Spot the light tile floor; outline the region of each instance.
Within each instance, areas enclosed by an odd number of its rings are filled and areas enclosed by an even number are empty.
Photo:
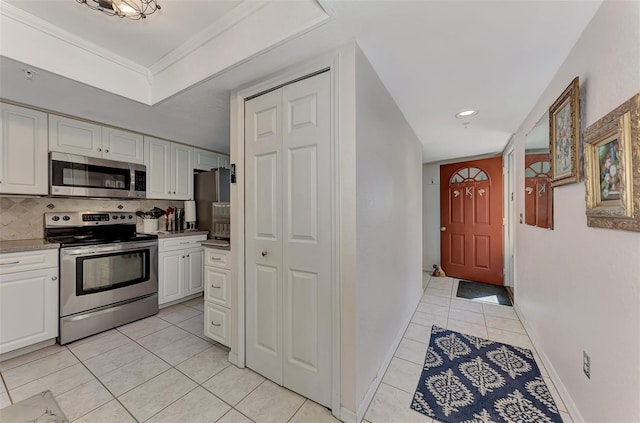
[[[572,422],[568,413],[521,323],[512,307],[483,303],[454,297],[457,291],[458,280],[453,278],[433,278],[425,273],[425,292],[401,341],[365,416],[365,422],[371,423],[432,422],[436,421],[408,408],[422,371],[422,367],[430,338],[431,326],[434,325],[504,343],[528,348],[534,351],[534,355],[543,377],[557,404],[564,422]]]
[[[85,423],[120,422],[209,422],[232,423],[254,422],[328,423],[337,422],[325,408],[269,381],[249,369],[240,369],[227,362],[228,350],[203,337],[203,298],[198,298],[162,310],[155,316],[64,346],[56,345],[0,363],[0,408],[50,388],[70,421]],[[425,273],[425,292],[365,416],[365,423],[429,422],[433,420],[409,408],[421,371],[433,324],[450,329],[506,343],[534,349],[525,331],[512,307],[480,303],[455,297],[458,280],[451,278],[432,278]],[[561,412],[564,422],[572,422],[540,359],[536,356],[536,360]]]
[[[228,350],[205,337],[203,329],[203,297],[162,309],[157,315],[63,346],[55,345],[0,363],[0,409],[44,390],[50,389],[70,421],[79,423],[180,422],[209,422],[232,423],[257,422],[335,422],[329,410],[267,380],[250,370],[237,368],[227,361]]]

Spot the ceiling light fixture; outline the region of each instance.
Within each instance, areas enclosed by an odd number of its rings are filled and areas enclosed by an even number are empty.
[[[463,111],[456,114],[455,117],[459,119],[462,119],[474,116],[478,114],[480,112],[477,110],[465,110],[467,111]]]
[[[110,16],[117,16],[121,18],[125,17],[133,20],[146,19],[146,17],[161,9],[160,5],[157,4],[157,0],[75,0],[79,3],[87,5],[90,9],[100,11]]]

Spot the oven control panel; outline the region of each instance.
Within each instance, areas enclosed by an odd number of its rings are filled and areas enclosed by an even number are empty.
[[[119,224],[136,224],[136,216],[134,212],[50,212],[44,214],[45,227],[78,226],[112,225]]]

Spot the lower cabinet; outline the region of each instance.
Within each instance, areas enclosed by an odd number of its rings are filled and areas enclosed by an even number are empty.
[[[203,292],[203,270],[204,252],[200,242],[206,239],[206,235],[196,235],[198,236],[176,237],[160,240],[158,257],[159,305],[178,300],[191,295]]]
[[[13,253],[0,255],[0,355],[8,352],[57,337],[59,317],[58,310],[58,294],[59,290],[58,271],[58,249],[27,252]]]
[[[230,309],[205,302],[205,336],[209,337],[217,342],[226,346],[230,346]]]
[[[206,247],[204,257],[204,300],[205,304],[204,323],[204,327],[205,335],[219,343],[230,347],[231,341],[231,327],[232,313],[231,288],[230,251],[221,250],[213,248]]]

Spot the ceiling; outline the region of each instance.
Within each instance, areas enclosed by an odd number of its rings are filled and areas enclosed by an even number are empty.
[[[140,22],[106,16],[72,0],[0,0],[0,97],[222,152],[229,152],[229,91],[239,86],[356,40],[423,144],[423,162],[433,162],[500,152],[521,124],[600,5],[601,1],[485,0],[458,1],[352,0],[159,0],[163,9]],[[464,109],[478,109],[481,113],[470,119],[457,120],[453,115]],[[36,71],[33,80],[24,78],[24,67]]]

